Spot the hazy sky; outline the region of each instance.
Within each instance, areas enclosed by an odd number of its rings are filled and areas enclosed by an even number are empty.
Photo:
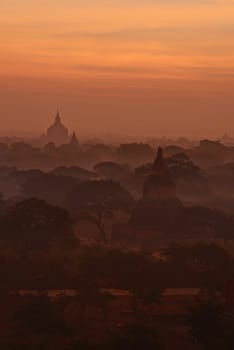
[[[227,131],[234,136],[234,0],[0,0],[0,134],[10,131],[29,131],[41,133],[51,121],[58,106],[67,126],[76,129],[78,133],[104,133],[146,135],[218,135]]]

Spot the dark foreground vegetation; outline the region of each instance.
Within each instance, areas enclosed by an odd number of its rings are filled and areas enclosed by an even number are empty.
[[[220,349],[233,349],[234,333],[234,324],[233,316],[234,308],[234,260],[224,248],[215,244],[200,243],[188,247],[175,245],[152,252],[121,251],[114,248],[71,246],[52,248],[35,251],[34,248],[26,250],[5,251],[2,255],[0,267],[1,273],[1,314],[0,318],[1,332],[1,347],[5,349],[180,349]]]
[[[113,150],[103,146],[82,150],[48,145],[39,151],[22,144],[0,147],[0,160],[6,159],[9,164],[0,168],[0,186],[2,194],[0,201],[0,348],[6,350],[93,350],[106,349],[163,350],[199,350],[234,349],[234,256],[233,165],[224,163],[224,156],[232,159],[232,148],[206,141],[192,151],[173,146],[165,148],[166,158],[160,148],[153,163],[151,146],[141,144],[123,145]],[[24,166],[33,159],[36,151],[38,159],[49,161],[53,159],[56,168],[43,166],[35,171]],[[76,164],[71,166],[70,162],[90,153],[97,162],[87,169]],[[70,153],[65,167],[58,164]],[[17,159],[25,165],[18,169]]]

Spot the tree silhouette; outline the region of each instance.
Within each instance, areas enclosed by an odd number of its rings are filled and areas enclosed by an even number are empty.
[[[115,210],[127,208],[131,207],[133,203],[133,200],[130,194],[119,183],[108,180],[102,180],[100,181],[84,181],[75,186],[69,194],[67,198],[67,208],[75,215],[85,207],[89,205],[96,205],[96,203],[105,203],[110,209]]]
[[[12,207],[2,220],[3,233],[5,233],[4,238],[15,242],[19,247],[27,249],[43,249],[48,248],[51,244],[74,243],[72,227],[72,221],[69,215],[65,210],[48,204],[42,200],[34,199],[29,199],[18,203],[13,208]]]
[[[109,241],[108,240],[107,233],[105,227],[105,219],[109,219],[113,217],[113,211],[108,208],[108,204],[104,201],[103,202],[91,203],[83,207],[82,211],[77,220],[78,223],[85,221],[93,223],[98,228],[99,234],[98,241],[105,244]]]

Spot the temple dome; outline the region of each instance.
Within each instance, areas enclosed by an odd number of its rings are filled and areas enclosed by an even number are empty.
[[[54,123],[48,128],[46,137],[48,142],[52,142],[56,144],[63,144],[68,143],[69,139],[69,136],[68,129],[62,124],[60,114],[59,116],[59,112],[57,112]]]

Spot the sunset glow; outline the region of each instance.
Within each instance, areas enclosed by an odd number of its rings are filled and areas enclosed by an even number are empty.
[[[3,97],[0,108],[1,115],[8,116],[1,124],[2,130],[9,130],[16,113],[23,118],[14,128],[27,131],[43,128],[54,109],[59,105],[69,122],[85,133],[92,121],[94,132],[107,132],[111,112],[113,112],[113,126],[110,132],[122,132],[127,128],[120,125],[124,119],[129,133],[138,134],[141,130],[144,134],[163,133],[166,129],[166,125],[170,123],[169,133],[182,134],[186,132],[200,134],[204,132],[203,128],[197,126],[197,121],[201,122],[205,117],[210,123],[214,117],[217,122],[205,131],[213,135],[219,132],[221,120],[227,123],[221,127],[221,134],[228,126],[233,133],[234,128],[230,123],[234,114],[233,100],[234,90],[234,2],[223,0],[187,0],[142,1],[134,0],[107,1],[103,0],[62,0],[58,1],[4,0],[0,2],[0,90]],[[149,124],[141,129],[139,120],[143,112]],[[87,98],[92,98],[93,104],[87,106]],[[117,113],[121,114],[118,123],[115,119]],[[130,130],[134,117],[136,118],[134,127]],[[28,104],[27,94],[32,103]],[[30,126],[31,117],[35,119]],[[12,99],[17,102],[12,104]]]

